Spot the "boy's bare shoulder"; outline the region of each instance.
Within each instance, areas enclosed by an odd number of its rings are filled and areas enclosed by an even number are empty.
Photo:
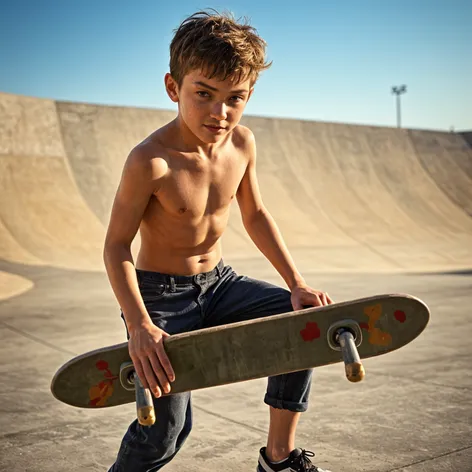
[[[248,127],[241,125],[237,125],[233,131],[233,143],[243,146],[251,146],[255,144],[255,138],[253,133]]]
[[[242,125],[238,125],[233,131],[233,143],[235,147],[245,153],[249,159],[254,158],[256,151],[256,139],[253,132],[247,127]]]
[[[156,135],[153,133],[133,148],[130,152],[125,165],[129,170],[138,173],[143,177],[154,180],[165,176],[169,169],[168,154],[166,148],[160,140],[156,139]]]
[[[122,173],[122,188],[128,187],[141,192],[148,195],[157,193],[169,171],[169,167],[166,154],[165,149],[160,143],[148,138],[146,138],[131,150],[125,162]]]

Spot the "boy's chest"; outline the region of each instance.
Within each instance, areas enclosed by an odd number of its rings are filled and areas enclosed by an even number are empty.
[[[226,210],[233,200],[246,168],[247,163],[243,157],[239,159],[222,159],[215,163],[204,162],[183,168],[173,169],[165,183],[159,191],[158,200],[168,213],[189,217],[196,217],[220,212]]]

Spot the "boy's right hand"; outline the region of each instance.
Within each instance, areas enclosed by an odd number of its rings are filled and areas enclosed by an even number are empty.
[[[143,327],[136,328],[129,331],[130,337],[128,343],[129,353],[137,374],[142,383],[145,388],[149,388],[157,399],[164,393],[169,393],[171,389],[170,385],[175,379],[175,374],[165,351],[163,340],[170,335],[151,323]]]

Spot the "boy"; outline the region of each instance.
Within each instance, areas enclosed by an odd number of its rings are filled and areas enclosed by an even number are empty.
[[[273,219],[264,206],[259,192],[255,168],[256,153],[254,137],[250,130],[238,124],[260,72],[270,66],[265,60],[265,43],[249,25],[240,24],[227,14],[199,12],[186,19],[177,30],[170,46],[170,72],[164,78],[169,99],[178,104],[178,117],[152,134],[132,150],[126,162],[114,203],[105,242],[104,259],[110,282],[121,308],[128,334],[130,355],[142,384],[153,392],[157,421],[153,427],[142,427],[134,420],[125,435],[116,461],[109,471],[143,472],[159,470],[176,455],[190,432],[192,423],[190,393],[161,396],[170,392],[174,374],[163,347],[163,339],[171,334],[287,312],[307,305],[318,306],[333,303],[328,294],[310,288],[298,272]],[[264,402],[270,407],[270,424],[267,446],[261,448],[257,470],[261,472],[282,471],[322,471],[310,462],[313,453],[295,448],[295,430],[301,412],[306,411],[311,379],[311,370],[269,378]],[[233,197],[237,198],[245,228],[256,245],[282,276],[291,291],[238,274],[222,262],[220,239],[227,222]],[[141,236],[141,248],[135,265],[129,246],[139,228]]]

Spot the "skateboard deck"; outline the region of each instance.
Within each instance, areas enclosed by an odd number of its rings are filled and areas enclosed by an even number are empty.
[[[430,317],[428,308],[422,301],[409,295],[394,294],[378,296],[313,308],[174,335],[165,339],[165,349],[173,367],[176,378],[171,385],[171,394],[276,375],[342,362],[344,357],[346,373],[354,381],[361,380],[364,374],[359,359],[382,355],[402,347],[416,338],[425,329]],[[51,391],[58,400],[73,406],[85,408],[99,408],[115,406],[135,401],[136,397],[133,379],[134,370],[129,355],[127,342],[92,351],[73,358],[59,369],[52,380]],[[341,332],[350,338],[339,339]]]

